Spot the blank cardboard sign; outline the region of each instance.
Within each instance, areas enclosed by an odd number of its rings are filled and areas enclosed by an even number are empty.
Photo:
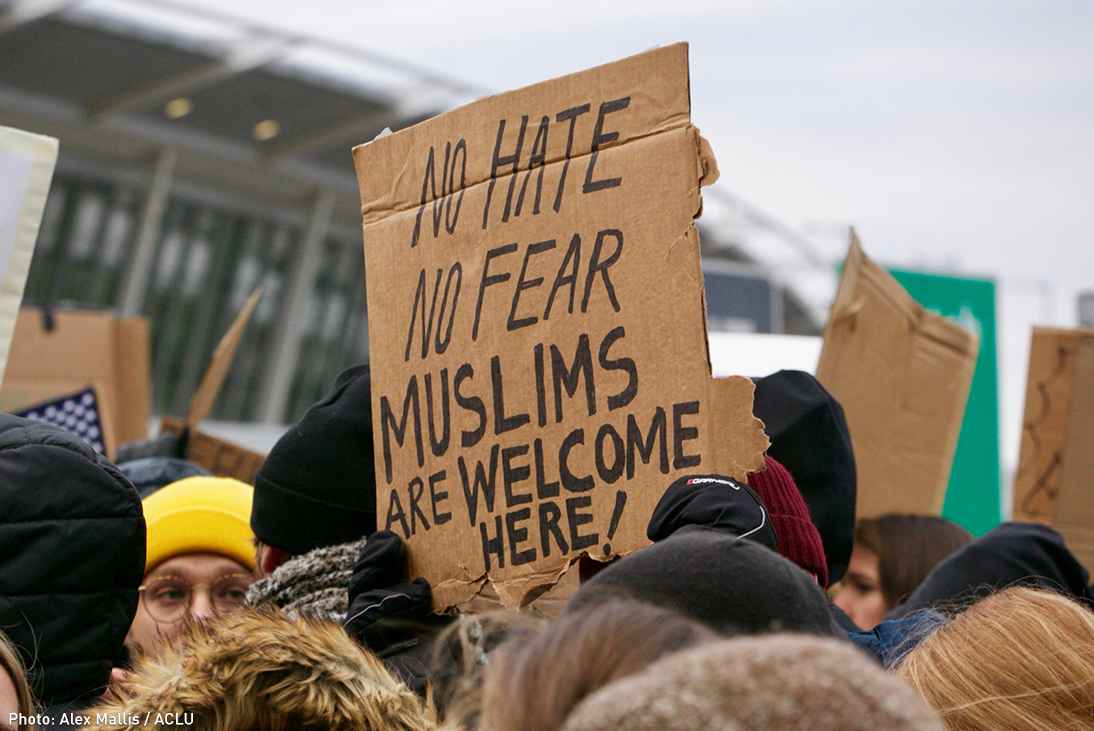
[[[1015,519],[1052,524],[1063,534],[1069,546],[1088,569],[1094,569],[1094,330],[1035,328],[1032,337],[1019,463],[1013,490],[1013,515]]]
[[[701,209],[700,188],[718,175],[711,151],[690,122],[687,45],[677,44],[576,74],[482,100],[354,149],[364,227],[379,525],[408,538],[412,573],[431,580],[437,608],[464,604],[487,586],[508,607],[524,605],[560,577],[583,552],[601,560],[643,547],[647,522],[663,490],[682,472],[716,472],[741,478],[761,466],[767,439],[752,412],[752,383],[744,378],[712,379],[707,351],[698,237],[692,221]]]
[[[825,333],[816,378],[843,404],[855,453],[858,490],[857,517],[872,517],[890,512],[940,514],[978,352],[978,337],[955,323],[922,308],[889,273],[867,258],[854,234]]]

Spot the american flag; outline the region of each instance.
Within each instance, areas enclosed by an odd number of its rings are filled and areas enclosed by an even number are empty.
[[[62,428],[79,436],[101,454],[106,454],[105,438],[103,434],[98,402],[94,389],[90,387],[78,392],[60,397],[35,405],[14,413],[19,416],[51,424]]]

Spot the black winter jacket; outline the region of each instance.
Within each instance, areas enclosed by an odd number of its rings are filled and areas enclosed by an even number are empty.
[[[115,467],[75,436],[55,427],[0,413],[0,627],[18,648],[29,671],[36,697],[44,707],[80,707],[98,696],[108,683],[111,668],[125,663],[124,639],[136,611],[145,562],[145,525],[141,503],[135,489]]]

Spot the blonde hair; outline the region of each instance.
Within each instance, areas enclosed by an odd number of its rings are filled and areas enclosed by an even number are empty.
[[[1094,728],[1094,612],[1067,597],[1049,591],[1027,588],[1011,588],[987,597],[943,625],[905,656],[896,671],[941,715],[948,731],[1063,731]]]
[[[0,630],[0,670],[6,671],[11,678],[16,691],[19,712],[26,716],[32,716],[35,711],[33,696],[23,664],[17,651],[5,634]]]

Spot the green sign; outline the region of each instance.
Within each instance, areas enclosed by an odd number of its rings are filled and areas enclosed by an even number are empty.
[[[904,270],[889,270],[919,303],[929,310],[954,320],[979,336],[979,353],[945,499],[943,515],[962,525],[975,535],[981,535],[1001,521],[1000,498],[999,415],[996,337],[995,284],[993,280],[952,277]]]

